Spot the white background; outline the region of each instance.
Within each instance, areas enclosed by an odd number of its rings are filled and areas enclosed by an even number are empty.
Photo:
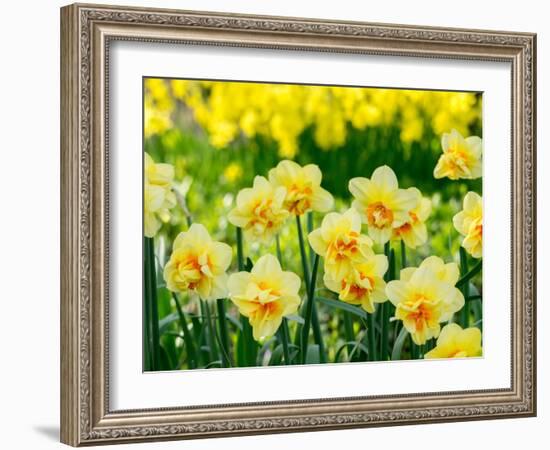
[[[27,2],[3,4],[2,48],[3,70],[0,74],[1,102],[1,191],[2,218],[0,225],[2,263],[1,292],[1,354],[0,413],[2,417],[2,448],[58,449],[59,387],[59,120],[59,1]],[[464,0],[459,3],[394,1],[390,2],[358,2],[351,0],[316,2],[276,0],[262,2],[241,0],[145,1],[133,0],[133,5],[243,12],[265,14],[496,29],[538,32],[539,74],[538,98],[539,124],[550,121],[548,88],[544,81],[550,78],[549,52],[548,15],[543,9],[544,2],[525,0],[521,2],[484,2]],[[347,445],[354,446],[463,449],[489,446],[503,449],[523,447],[545,448],[544,439],[550,424],[548,412],[548,362],[544,353],[548,335],[545,319],[550,309],[542,300],[539,304],[539,417],[535,418],[371,429],[152,444],[143,444],[138,448],[238,449],[271,449],[284,447],[333,448],[345,440]],[[539,196],[538,228],[545,231],[549,226],[547,210],[542,207],[545,192],[550,189],[548,177],[544,178],[544,169],[549,163],[547,154],[548,136],[541,125],[538,138]],[[539,299],[544,300],[550,293],[543,281],[549,265],[541,257],[550,250],[548,239],[543,231],[539,235]]]
[[[114,42],[110,50],[111,72],[110,140],[111,170],[111,286],[109,302],[110,334],[110,407],[115,410],[302,399],[327,398],[502,388],[510,387],[510,308],[510,285],[494,274],[511,273],[509,228],[501,225],[510,222],[510,141],[510,129],[501,125],[510,123],[510,64],[486,62],[473,65],[468,61],[403,58],[251,49]],[[140,238],[142,217],[141,188],[141,150],[142,118],[141,91],[143,74],[149,75],[265,81],[306,82],[311,83],[471,90],[483,92],[483,117],[484,169],[483,184],[485,217],[484,226],[484,357],[460,360],[408,361],[377,364],[338,364],[297,367],[152,373],[142,373],[142,349],[141,284],[136,282],[142,275]]]

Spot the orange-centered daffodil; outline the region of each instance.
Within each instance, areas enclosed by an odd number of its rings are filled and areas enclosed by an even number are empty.
[[[277,259],[271,255],[263,255],[256,263],[250,272],[240,272],[231,274],[228,281],[229,297],[239,310],[240,314],[248,318],[253,330],[253,336],[256,341],[274,335],[281,324],[283,317],[295,313],[300,303],[299,291],[301,282],[299,277],[293,272],[283,271]]]
[[[410,334],[415,344],[422,345],[428,340],[439,335],[440,329],[440,323],[450,320],[453,314],[464,306],[464,298],[461,292],[455,286],[459,276],[458,266],[454,263],[445,264],[439,257],[431,256],[423,261],[419,268],[409,268],[401,270],[400,279],[388,282],[386,288],[386,294],[396,308],[395,319],[402,320],[404,326]]]
[[[483,216],[482,212],[483,208],[481,196],[474,192],[468,192],[463,201],[463,210],[456,214],[453,218],[453,223],[456,230],[464,237],[462,245],[467,252],[475,258],[482,258],[482,242]]]
[[[416,203],[414,208],[408,212],[409,218],[400,226],[393,229],[393,239],[402,239],[406,246],[413,249],[423,244],[427,241],[427,230],[425,222],[430,214],[431,210],[431,201],[428,199],[423,197],[417,188],[409,188],[408,191],[413,192],[416,198]]]
[[[361,219],[358,212],[352,208],[342,214],[333,212],[327,214],[323,219],[321,227],[311,232],[308,237],[309,242],[314,251],[325,259],[324,265],[325,271],[334,280],[341,280],[350,272],[354,261],[361,261],[373,254],[372,249],[373,241],[367,236],[361,234]]]
[[[181,232],[174,241],[172,252],[169,260],[164,269],[164,277],[168,289],[174,292],[182,292],[187,291],[196,292],[202,300],[212,300],[227,297],[227,276],[226,271],[230,265],[232,254],[231,247],[225,243],[213,241],[203,225],[195,223],[185,232]]]
[[[349,183],[349,189],[355,199],[351,205],[360,213],[363,222],[368,226],[368,234],[377,243],[384,244],[392,237],[393,229],[401,226],[410,219],[408,212],[415,207],[416,196],[412,190],[398,189],[398,182],[395,174],[389,166],[381,166],[374,171],[370,179],[360,177],[351,179]]]
[[[252,241],[257,241],[269,243],[278,232],[289,215],[289,213],[284,207],[284,203],[286,195],[286,188],[281,186],[275,187],[264,177],[260,176],[256,176],[252,188],[246,188],[241,190],[238,194],[236,200],[236,207],[229,212],[228,217],[229,222],[238,227],[243,229],[246,238]]]
[[[443,153],[440,157],[434,171],[434,176],[436,179],[447,177],[452,180],[463,179],[475,179],[482,176],[482,139],[476,136],[472,136],[465,138],[457,131],[453,129],[450,133],[443,133],[441,142]]]
[[[150,238],[154,237],[162,225],[162,221],[169,221],[169,210],[176,205],[176,198],[171,189],[174,176],[174,168],[171,164],[155,163],[148,153],[144,153],[144,235]]]
[[[350,271],[341,280],[332,278],[331,273],[327,271],[324,276],[324,282],[328,289],[339,294],[339,299],[347,303],[360,306],[369,313],[374,313],[375,309],[375,303],[381,303],[387,300],[385,290],[386,284],[383,277],[388,268],[388,258],[384,255],[376,255],[372,254],[363,260],[353,263]]]
[[[463,329],[456,323],[451,323],[443,327],[437,341],[437,345],[423,357],[427,359],[438,358],[455,358],[474,357],[481,356],[482,352],[482,347],[481,343],[482,337],[481,332],[478,328],[474,327]]]
[[[333,207],[334,201],[332,195],[320,186],[322,175],[318,166],[313,164],[309,164],[303,167],[293,161],[287,160],[283,160],[274,168],[270,170],[268,176],[269,180],[275,187],[282,186],[286,188],[285,207],[290,213],[299,216],[310,210],[321,212],[329,211]]]

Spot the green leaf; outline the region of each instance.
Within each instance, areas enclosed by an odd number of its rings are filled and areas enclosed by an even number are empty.
[[[359,341],[348,341],[341,345],[336,352],[334,360],[335,363],[339,362],[339,358],[343,350],[347,348],[347,347],[351,347],[351,350],[348,359],[349,362],[357,350],[357,349],[361,349],[365,354],[368,354],[368,350],[366,346]]]
[[[304,318],[303,318],[300,316],[293,314],[285,316],[288,320],[296,322],[303,325],[305,322]]]
[[[205,366],[204,365],[204,369],[207,369],[215,367],[221,368],[222,366],[222,361],[218,360],[214,360],[216,361],[212,361]]]
[[[307,348],[306,356],[305,360],[305,364],[319,364],[320,362],[319,346],[316,344],[310,344]]]
[[[168,331],[169,328],[171,324],[179,320],[179,317],[177,312],[168,315],[163,318],[159,321],[159,333],[162,334]]]
[[[340,309],[344,311],[347,311],[355,315],[364,319],[367,319],[368,315],[363,309],[339,300],[335,300],[323,297],[316,297],[317,301],[333,308]]]
[[[226,313],[226,318],[240,331],[242,331],[242,325],[240,321],[239,320],[228,313]]]
[[[482,267],[482,260],[478,260],[480,261],[470,270],[466,273],[457,281],[456,286],[458,289],[472,278],[479,272],[481,271]]]
[[[405,327],[403,327],[400,332],[394,344],[391,357],[392,360],[400,360],[401,358],[401,354],[404,343],[409,333],[408,332]]]
[[[270,357],[269,364],[270,366],[274,366],[281,365],[282,361],[283,353],[283,346],[281,345],[277,345],[273,351]]]

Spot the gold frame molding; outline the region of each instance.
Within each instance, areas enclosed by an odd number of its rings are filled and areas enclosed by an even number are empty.
[[[61,8],[61,441],[74,446],[143,441],[303,431],[532,416],[536,415],[536,209],[535,109],[536,63],[536,35],[527,33],[457,29],[230,14],[78,4]],[[512,74],[512,149],[512,217],[511,232],[512,248],[511,287],[512,328],[511,385],[508,389],[293,401],[149,410],[113,411],[109,408],[108,381],[108,164],[108,79],[109,45],[114,40],[124,40],[369,54],[510,62]]]

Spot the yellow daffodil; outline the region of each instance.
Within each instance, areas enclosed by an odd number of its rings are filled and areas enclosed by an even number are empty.
[[[250,272],[240,272],[230,275],[228,282],[229,297],[242,315],[248,318],[253,330],[253,336],[256,341],[273,335],[279,327],[284,316],[296,313],[300,302],[299,291],[301,282],[299,277],[293,272],[283,271],[277,259],[271,255],[263,255],[256,263]]]
[[[453,129],[450,133],[444,133],[441,142],[443,151],[434,170],[434,177],[437,179],[447,177],[452,180],[463,179],[475,179],[482,176],[482,139],[476,136],[472,136],[465,138],[457,131]]]
[[[388,258],[384,255],[375,255],[373,254],[364,260],[353,264],[351,270],[340,280],[332,278],[330,272],[326,272],[324,276],[324,282],[328,289],[339,294],[339,299],[347,303],[360,306],[369,313],[374,313],[375,309],[375,303],[381,303],[387,300],[385,292],[386,284],[383,277],[388,268]]]
[[[453,223],[456,230],[464,237],[462,245],[467,252],[475,258],[482,258],[482,231],[483,227],[482,222],[483,216],[482,212],[483,208],[481,196],[474,192],[468,192],[465,197],[463,203],[463,210],[456,214],[453,218]]]
[[[402,239],[407,247],[414,249],[420,245],[424,244],[427,240],[427,230],[425,222],[430,214],[431,210],[431,201],[428,199],[423,197],[417,188],[409,188],[408,191],[414,192],[416,199],[416,204],[414,208],[408,212],[409,217],[403,225],[393,229],[393,239]]]
[[[256,176],[252,188],[246,188],[241,190],[238,194],[236,200],[236,207],[229,212],[228,219],[232,224],[243,229],[246,238],[255,241],[260,241],[268,244],[278,232],[290,213],[284,207],[284,202],[286,195],[286,188],[281,186],[275,187],[264,177],[260,176]]]
[[[320,186],[322,175],[318,166],[314,164],[309,164],[303,167],[293,161],[287,160],[283,160],[274,168],[270,170],[268,176],[271,183],[275,186],[282,186],[286,188],[285,208],[289,210],[292,214],[299,216],[310,210],[321,212],[325,212],[331,209],[334,203],[332,195]]]
[[[396,176],[392,169],[387,166],[381,166],[374,171],[370,179],[360,177],[351,179],[349,183],[349,189],[355,199],[351,205],[360,213],[363,223],[367,224],[369,236],[377,243],[384,244],[392,237],[393,229],[401,226],[410,219],[408,212],[414,208],[416,199],[415,192],[410,190],[399,189]]]
[[[474,357],[481,356],[482,352],[481,340],[482,338],[481,332],[478,328],[474,327],[463,329],[457,324],[451,323],[443,327],[437,341],[437,346],[424,355],[425,359],[440,358],[455,358]]]
[[[169,221],[169,210],[175,206],[176,202],[176,198],[171,189],[174,176],[174,168],[171,164],[155,163],[148,153],[144,153],[144,233],[146,237],[154,237],[160,228],[163,221]]]
[[[387,296],[396,308],[395,319],[403,321],[403,325],[411,335],[414,342],[418,345],[424,344],[428,340],[439,335],[440,329],[440,323],[450,320],[453,314],[464,306],[464,298],[461,292],[455,286],[459,276],[459,269],[455,262],[446,264],[440,258],[433,256],[424,260],[418,268],[409,268],[401,270],[400,279],[388,282],[386,289]]]
[[[331,278],[335,280],[341,280],[351,271],[353,262],[363,260],[373,254],[372,249],[373,241],[367,236],[361,234],[361,219],[358,212],[352,208],[341,214],[333,212],[327,214],[323,219],[321,227],[311,232],[308,237],[309,242],[314,251],[325,259],[325,272],[330,274]]]
[[[164,277],[168,289],[174,292],[192,291],[197,293],[202,300],[214,300],[227,297],[227,276],[226,271],[231,263],[232,251],[230,246],[221,242],[213,241],[205,227],[200,224],[195,223],[185,232],[181,232],[174,241],[171,256],[164,269]]]

